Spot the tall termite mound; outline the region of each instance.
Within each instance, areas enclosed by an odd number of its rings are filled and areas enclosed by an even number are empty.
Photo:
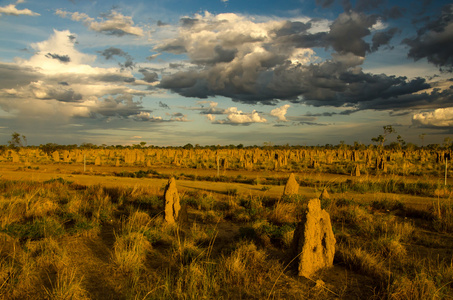
[[[295,177],[294,173],[291,173],[288,179],[283,192],[283,197],[294,196],[292,195],[297,195],[299,190],[299,185],[296,180]]]
[[[293,257],[298,256],[298,272],[299,276],[303,276],[309,278],[320,269],[333,266],[333,262],[335,251],[335,244],[336,242],[331,225],[330,216],[325,210],[321,209],[321,203],[319,199],[311,199],[308,203],[305,213],[295,231],[292,246]]]
[[[165,188],[164,197],[164,217],[167,224],[174,224],[178,219],[179,213],[181,208],[179,195],[176,186],[176,182],[174,178],[175,177],[171,177],[168,182]]]

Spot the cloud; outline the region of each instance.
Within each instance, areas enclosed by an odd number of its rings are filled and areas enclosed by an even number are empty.
[[[124,118],[134,116],[143,112],[143,107],[139,101],[134,101],[133,96],[128,94],[123,94],[115,97],[109,96],[102,98],[96,99],[93,101],[86,101],[83,105],[89,109],[89,117],[95,118],[99,116],[106,117],[115,117]]]
[[[232,13],[215,15],[207,13],[182,20],[176,37],[165,40],[155,47],[154,50],[187,55],[189,61],[174,72],[164,73],[157,87],[171,90],[183,96],[203,99],[216,96],[228,97],[235,101],[251,104],[261,103],[274,105],[283,100],[317,106],[348,107],[352,110],[364,109],[397,110],[415,107],[433,108],[451,96],[451,91],[442,94],[442,91],[425,93],[429,100],[422,102],[421,95],[433,86],[424,79],[390,76],[379,74],[365,73],[361,66],[364,62],[367,54],[389,44],[391,40],[400,30],[393,28],[387,29],[377,15],[367,15],[362,12],[348,11],[337,17],[325,31],[312,31],[315,21],[300,22],[302,21],[273,20],[257,21],[249,17]],[[312,48],[320,47],[332,51],[330,59],[321,60]],[[223,113],[214,107],[203,113],[212,115]]]
[[[65,18],[70,18],[74,21],[78,21],[81,22],[91,30],[109,35],[114,35],[120,37],[126,35],[140,36],[144,36],[144,32],[142,28],[135,26],[131,16],[125,16],[118,12],[114,10],[110,11],[111,12],[101,14],[99,22],[84,13],[74,12],[74,13],[61,10],[57,8],[56,15]]]
[[[171,117],[170,121],[181,122],[189,122],[188,118],[187,120],[187,115],[185,115],[181,113],[177,112],[179,113],[167,114],[168,115]]]
[[[390,41],[395,35],[396,34],[401,32],[401,30],[397,28],[391,28],[387,30],[387,31],[375,33],[372,39],[372,44],[373,42],[371,49],[373,51],[377,51],[381,46],[388,45]]]
[[[134,86],[149,85],[146,81],[136,80],[130,72],[120,71],[116,68],[107,68],[91,67],[97,56],[84,54],[76,49],[75,35],[68,31],[55,31],[47,40],[31,45],[35,52],[29,59],[23,59],[17,58],[15,63],[0,63],[0,108],[18,118],[28,118],[33,119],[44,118],[51,124],[65,119],[78,118],[105,120],[115,118],[123,119],[146,112],[141,103],[141,97],[150,93],[141,89],[135,89]]]
[[[279,122],[284,122],[288,121],[285,116],[290,106],[291,105],[287,104],[280,107],[276,108],[272,110],[271,109],[270,115],[276,117],[277,117]]]
[[[128,56],[128,54],[122,50],[118,48],[112,47],[110,47],[102,51],[100,51],[98,52],[108,60],[113,58],[115,56],[120,56],[124,57]]]
[[[32,11],[28,9],[18,9],[17,10],[16,5],[17,4],[23,3],[23,1],[18,1],[14,4],[10,4],[6,6],[2,7],[0,7],[0,17],[2,14],[16,16],[22,15],[35,16],[40,16],[40,14]]]
[[[211,114],[209,115],[215,114],[213,115],[220,114],[227,114],[228,112],[228,110],[226,109],[222,109],[217,107],[218,105],[218,103],[213,101],[199,101],[198,103],[200,104],[209,104],[209,107],[205,107],[202,105],[202,107],[200,108],[196,108],[196,110],[200,110],[201,112],[199,113],[204,114]]]
[[[47,58],[51,58],[59,60],[59,61],[64,63],[69,62],[70,62],[70,57],[67,55],[61,55],[49,53],[45,55]]]
[[[249,125],[253,123],[263,123],[267,122],[267,120],[259,115],[259,113],[255,110],[252,111],[252,113],[245,113],[239,110],[235,107],[231,107],[226,110],[227,118],[223,120],[219,120],[215,121],[212,117],[213,124],[217,124],[238,125]],[[208,116],[208,120],[210,119]]]
[[[341,13],[338,18],[332,23],[330,30],[326,38],[332,48],[339,53],[342,54],[350,52],[358,56],[365,56],[366,52],[370,52],[370,45],[362,39],[371,34],[370,30],[376,23],[378,19],[374,14],[369,16],[361,13],[353,12]]]
[[[150,61],[151,61],[155,59],[160,55],[162,54],[160,53],[158,53],[156,54],[151,55],[145,58]]]
[[[13,63],[6,63],[0,62],[0,89],[7,89],[16,88],[28,85],[32,82],[39,80],[43,75],[40,71],[41,70],[31,66],[26,66],[20,65]]]
[[[206,115],[207,120],[211,121],[214,124],[240,125],[249,125],[253,123],[264,123],[268,121],[264,117],[260,116],[258,112],[254,110],[250,113],[246,113],[242,111],[237,109],[237,107],[230,107],[225,109],[221,108],[218,108],[218,103],[213,101],[198,101],[198,105],[199,104],[203,105],[201,107],[191,108],[191,110],[199,110],[201,115],[202,114]],[[226,119],[216,120],[216,115],[226,115]],[[209,104],[209,106],[205,108],[204,104]]]
[[[98,52],[108,60],[114,58],[112,57],[117,56],[125,58],[127,60],[123,63],[118,63],[121,68],[121,69],[125,69],[130,68],[128,69],[133,69],[135,66],[133,59],[127,52],[125,52],[121,49],[113,47],[110,47],[106,49]]]
[[[413,124],[421,127],[442,128],[448,127],[453,129],[453,107],[448,107],[446,108],[440,108],[433,111],[425,112],[418,113],[413,115],[412,122]]]
[[[143,111],[135,115],[132,115],[131,118],[137,121],[151,122],[155,123],[172,122],[189,122],[186,115],[179,113],[167,114],[167,116],[170,116],[170,119],[163,119],[162,117],[158,116],[159,117],[152,116],[150,112],[145,112]]]
[[[425,58],[431,63],[449,72],[453,71],[453,4],[449,4],[443,7],[441,14],[438,18],[432,21],[428,22],[421,28],[417,32],[417,36],[412,38],[405,39],[403,42],[410,47],[408,54],[408,58],[412,58],[416,61]]]
[[[170,108],[167,104],[162,102],[163,101],[159,101],[159,107],[166,109],[170,109]]]
[[[82,100],[82,94],[75,92],[72,88],[62,85],[54,86],[56,85],[48,85],[41,81],[31,82],[28,87],[28,91],[37,99],[53,99],[58,101],[67,102],[77,102]],[[23,96],[28,96],[28,93]]]
[[[132,118],[138,121],[155,122],[160,123],[165,121],[160,117],[150,116],[152,115],[148,112],[141,112],[138,114],[133,116]]]
[[[139,68],[139,72],[144,76],[143,80],[149,83],[157,82],[159,79],[159,77],[157,73],[155,72],[153,72],[145,68],[141,68],[140,70]]]
[[[41,42],[31,44],[31,46],[36,53],[28,60],[18,59],[19,64],[40,68],[41,72],[48,75],[59,73],[86,73],[95,69],[88,65],[93,62],[97,58],[93,55],[90,55],[79,52],[75,47],[75,35],[67,30],[61,31],[55,30],[49,39]]]

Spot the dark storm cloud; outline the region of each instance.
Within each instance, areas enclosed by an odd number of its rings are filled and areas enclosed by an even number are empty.
[[[393,117],[404,116],[414,113],[410,111],[404,111],[398,112],[392,111],[388,113],[390,114],[389,115]]]
[[[350,114],[363,109],[390,110],[402,110],[414,107],[432,108],[445,103],[451,100],[451,92],[431,91],[432,86],[423,78],[410,79],[403,77],[366,73],[361,68],[367,54],[386,46],[390,47],[390,43],[393,37],[401,31],[397,28],[390,28],[383,31],[372,29],[379,24],[380,17],[350,10],[341,14],[332,22],[328,31],[311,33],[315,19],[308,22],[281,22],[263,27],[268,30],[267,35],[262,33],[253,35],[236,21],[220,20],[207,16],[198,18],[195,26],[183,27],[179,36],[160,45],[159,50],[167,49],[171,52],[177,49],[188,54],[189,64],[181,67],[177,72],[163,75],[158,86],[175,92],[183,96],[204,99],[209,97],[222,96],[230,98],[235,101],[251,104],[260,103],[274,105],[281,100],[318,106],[346,107],[350,109],[339,114]],[[312,63],[309,48],[320,47],[332,51],[332,58],[321,62]],[[362,11],[378,9],[380,1],[369,3],[360,0],[357,4]],[[212,114],[221,113],[220,109],[211,106],[210,111],[204,109],[201,113]],[[200,37],[209,37],[209,42],[199,43]],[[317,1],[321,5],[327,5],[327,1]]]
[[[54,99],[58,101],[65,102],[79,102],[83,98],[81,94],[74,91],[75,90],[69,89],[56,89],[52,88],[47,91],[48,99]]]
[[[169,63],[169,68],[178,69],[183,67],[184,65],[185,64],[173,63]]]
[[[437,19],[428,22],[421,28],[417,32],[417,36],[412,38],[405,39],[403,42],[410,47],[408,57],[412,58],[416,61],[425,58],[431,63],[449,72],[453,71],[453,4],[450,4],[443,7],[441,15]]]
[[[388,45],[390,41],[397,33],[401,32],[401,30],[397,28],[390,28],[389,30],[381,32],[377,32],[373,37],[372,40],[372,44],[373,42],[371,49],[372,51],[376,51],[382,46]]]
[[[277,38],[277,42],[282,43],[288,43],[300,48],[308,48],[321,47],[326,49],[330,48],[341,54],[349,52],[362,57],[371,50],[370,45],[363,39],[371,34],[370,28],[378,22],[378,16],[374,15],[367,15],[363,13],[353,11],[340,14],[338,18],[331,24],[329,32],[320,32],[313,34],[307,32],[313,25],[309,22],[307,23],[287,21],[283,27],[276,31]]]
[[[141,68],[140,70],[139,68],[139,72],[144,76],[143,80],[149,83],[155,82],[158,81],[158,74],[156,72],[152,72],[149,70],[145,68]]]
[[[45,76],[41,75],[36,69],[29,67],[23,67],[15,64],[5,63],[0,63],[0,88],[5,88],[9,89],[12,88],[16,88],[19,86],[24,86],[30,84],[31,82],[39,80]]]
[[[420,105],[419,96],[408,97],[415,93],[431,87],[423,78],[408,80],[404,77],[387,76],[383,74],[375,75],[358,71],[351,71],[348,66],[336,61],[327,61],[319,65],[295,66],[288,64],[279,65],[275,70],[264,70],[251,80],[249,86],[243,82],[237,84],[230,81],[223,82],[221,90],[210,83],[220,79],[215,70],[199,72],[192,71],[180,72],[170,76],[164,76],[160,83],[161,87],[170,89],[184,96],[191,97],[206,98],[210,96],[219,95],[231,98],[234,100],[250,104],[257,103],[273,104],[280,100],[286,100],[318,106],[353,106],[357,105],[362,108],[385,109],[400,109],[409,107],[413,105]],[[433,94],[430,99],[436,103],[440,95]],[[401,97],[405,97],[405,102],[397,103]],[[378,105],[380,100],[386,105]],[[393,101],[384,101],[391,98]],[[411,103],[411,99],[417,103]],[[424,104],[429,105],[429,101]]]
[[[356,1],[355,10],[360,11],[368,11],[376,9],[380,7],[384,4],[384,0],[358,0]]]
[[[275,32],[277,36],[284,36],[301,35],[306,34],[307,30],[308,30],[312,27],[311,23],[306,23],[295,21],[297,22],[286,21],[284,25]]]
[[[198,24],[199,20],[194,18],[190,18],[184,17],[186,18],[182,18],[181,17],[180,22],[183,27],[189,27],[194,26],[197,22]]]
[[[101,55],[105,57],[105,59],[109,60],[110,59],[114,57],[112,56],[120,56],[124,57],[129,55],[121,49],[113,47],[111,47],[102,51],[98,51]]]
[[[126,68],[133,69],[135,66],[133,59],[127,52],[125,52],[121,49],[113,47],[110,47],[102,51],[97,51],[108,60],[114,58],[112,57],[117,56],[122,57],[126,59],[124,63],[118,63],[122,69],[128,69]]]
[[[398,97],[393,96],[386,98],[377,98],[372,101],[367,102],[363,102],[359,104],[360,109],[371,109],[382,110],[391,109],[397,111],[397,110],[418,109],[429,109],[450,107],[453,102],[453,90],[452,88],[444,90],[434,89],[430,92],[423,92],[415,94],[408,94],[397,96]]]
[[[331,47],[339,53],[345,53],[350,52],[359,56],[365,56],[366,52],[370,51],[370,45],[362,39],[370,34],[370,28],[378,21],[378,17],[374,15],[369,16],[362,13],[351,12],[349,13],[342,13],[333,23],[330,28],[330,31],[327,37]]]
[[[76,36],[74,35],[68,35],[69,40],[73,43],[77,43]]]
[[[175,43],[171,43],[167,44],[164,46],[156,48],[157,51],[174,53],[175,54],[181,54],[186,52],[186,48],[182,45],[177,42]]]
[[[113,83],[117,82],[118,83],[131,81],[131,77],[125,76],[120,73],[111,73],[109,74],[99,74],[90,76],[90,79],[93,80],[101,82],[108,82]]]
[[[134,101],[133,96],[131,95],[125,94],[123,95],[119,95],[115,98],[111,96],[101,99],[97,106],[91,109],[91,117],[96,118],[100,116],[107,117],[117,117],[124,118],[137,115],[141,112],[144,112],[143,107],[139,101]]]
[[[55,59],[59,60],[61,62],[66,63],[71,61],[70,57],[67,55],[61,55],[57,54],[47,53],[45,56],[48,58]]]
[[[386,19],[398,19],[402,17],[404,12],[405,12],[405,9],[398,6],[394,6],[392,7],[384,10],[383,17]]]
[[[222,46],[218,45],[213,49],[215,53],[213,57],[202,58],[193,60],[193,63],[200,64],[214,64],[222,62],[229,62],[233,60],[234,59],[237,52],[237,49],[224,49]]]

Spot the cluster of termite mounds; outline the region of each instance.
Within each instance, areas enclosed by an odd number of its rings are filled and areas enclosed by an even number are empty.
[[[297,262],[299,276],[303,276],[309,278],[315,273],[321,269],[333,266],[333,262],[335,253],[335,246],[336,242],[331,225],[330,216],[327,211],[321,208],[321,200],[317,198],[308,201],[306,208],[295,230],[292,245],[290,252],[291,257]],[[166,223],[170,225],[184,222],[187,217],[187,212],[181,208],[180,200],[175,180],[172,176],[169,180],[165,188],[164,195],[164,218]],[[298,194],[299,186],[292,172],[283,191],[283,197],[291,197]],[[328,200],[329,196],[327,190],[324,190],[319,198]]]
[[[133,149],[118,149],[114,147],[91,149],[78,148],[65,150],[44,150],[38,147],[29,147],[4,151],[0,156],[0,162],[6,161],[14,163],[39,164],[55,163],[60,164],[83,164],[99,166],[114,166],[118,167],[127,166],[148,167],[173,166],[182,168],[213,169],[224,172],[231,170],[252,170],[256,171],[269,170],[292,172],[307,170],[354,175],[391,173],[402,174],[414,174],[436,168],[439,164],[443,164],[452,157],[452,151],[443,149],[389,149],[368,147],[360,150],[320,147],[305,147],[271,148],[255,147],[240,149],[221,148],[217,149],[203,148],[186,149],[182,148],[157,148],[153,147]]]

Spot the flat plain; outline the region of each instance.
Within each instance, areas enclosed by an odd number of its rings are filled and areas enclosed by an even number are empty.
[[[300,147],[260,147],[240,149],[218,148],[62,149],[50,151],[30,147],[4,151],[0,162],[0,297],[7,299],[302,299],[452,299],[453,288],[453,208],[448,149],[399,149]],[[336,242],[334,266],[319,272],[312,278],[299,277],[290,249],[294,232],[309,199],[320,197],[324,190],[329,196],[321,199],[322,206],[330,215]],[[163,189],[171,176],[175,179],[186,219],[173,225],[164,223]],[[292,172],[300,186],[297,196],[282,197],[284,185]]]

